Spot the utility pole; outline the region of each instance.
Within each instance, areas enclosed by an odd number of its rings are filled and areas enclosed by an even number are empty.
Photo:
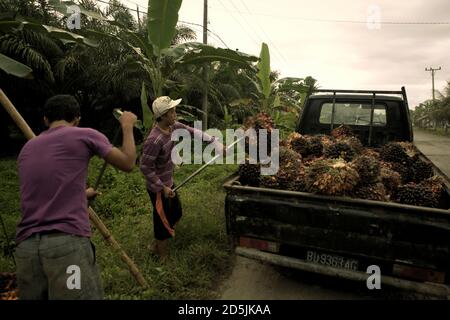
[[[433,104],[435,101],[435,92],[434,77],[435,71],[441,70],[441,67],[437,68],[433,68],[431,67],[429,68],[425,68],[425,71],[431,71],[432,77],[432,94]]]
[[[203,113],[203,122],[202,120],[203,126],[203,130],[206,130],[208,127],[208,84],[209,81],[208,78],[208,66],[206,62],[203,67],[204,88],[203,93],[202,109]],[[207,45],[207,34],[208,12],[208,1],[204,0],[203,24],[203,44]]]
[[[137,8],[137,16],[138,22],[139,32],[141,28],[140,19],[140,15],[139,6],[137,5],[136,4]]]

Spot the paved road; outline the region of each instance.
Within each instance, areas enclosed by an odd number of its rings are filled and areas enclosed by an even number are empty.
[[[420,130],[414,129],[414,142],[417,147],[445,174],[450,178],[450,138],[431,134],[431,133]]]
[[[394,288],[383,287],[379,290],[368,290],[366,284],[331,278],[325,276],[303,272],[296,270],[282,268],[246,258],[237,256],[235,262],[235,266],[230,277],[221,287],[221,299],[244,300],[331,300],[356,300],[363,299],[367,300],[394,299],[422,299],[431,298],[398,290]],[[418,148],[444,172],[450,177],[450,138],[433,135],[427,132],[417,131],[415,135],[415,142]]]

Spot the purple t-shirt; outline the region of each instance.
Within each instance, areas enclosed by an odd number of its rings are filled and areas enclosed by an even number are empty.
[[[104,158],[112,150],[112,146],[106,136],[93,129],[68,126],[59,126],[45,131],[25,144],[20,153],[18,159],[22,218],[17,226],[16,237],[16,243],[21,242],[34,233],[45,231],[56,230],[66,233],[87,237],[91,236],[91,231],[87,209],[86,188],[88,165],[90,158],[94,155],[98,155]]]

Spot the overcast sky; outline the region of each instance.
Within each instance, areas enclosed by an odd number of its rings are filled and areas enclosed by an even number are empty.
[[[226,47],[259,56],[262,41],[268,44],[271,56],[271,68],[280,72],[281,76],[304,77],[311,76],[317,79],[321,88],[350,89],[400,90],[401,86],[405,86],[411,108],[424,100],[431,98],[431,73],[424,71],[426,67],[443,68],[435,73],[435,88],[442,91],[450,77],[450,0],[380,0],[376,1],[360,0],[321,0],[316,2],[300,0],[208,0],[209,30],[208,43],[215,46]],[[203,0],[183,0],[178,20],[199,24],[203,24]],[[127,6],[136,8],[136,3],[143,8],[147,8],[148,0],[119,0]],[[201,26],[190,25],[198,34],[198,41],[202,41],[202,33]],[[432,23],[443,22],[446,24],[409,24],[412,23]]]

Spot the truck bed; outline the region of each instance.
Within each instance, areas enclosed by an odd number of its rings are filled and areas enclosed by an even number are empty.
[[[237,183],[239,177],[235,175],[227,180],[224,186],[227,192],[225,208],[227,231],[233,238],[237,246],[245,246],[249,239],[263,240],[273,244],[271,251],[282,257],[288,257],[304,263],[311,252],[325,253],[331,256],[343,257],[349,261],[358,261],[356,272],[365,272],[369,265],[377,264],[385,275],[398,275],[405,272],[403,267],[411,268],[407,273],[416,268],[429,271],[428,279],[440,283],[450,284],[450,198],[448,178],[443,176],[447,182],[444,195],[439,208],[428,208],[394,203],[342,197],[333,197],[301,192],[242,186]],[[436,173],[442,176],[440,169],[436,168]]]

